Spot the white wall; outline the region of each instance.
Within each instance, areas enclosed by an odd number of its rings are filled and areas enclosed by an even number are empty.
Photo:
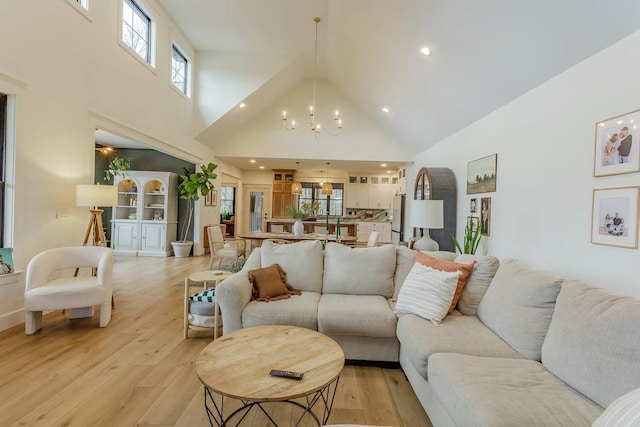
[[[603,188],[640,185],[640,173],[594,178],[593,173],[595,122],[640,108],[637,95],[640,91],[640,82],[637,71],[640,66],[640,32],[637,32],[549,81],[418,155],[409,175],[408,188],[413,188],[416,173],[422,166],[449,167],[456,173],[458,190],[458,240],[462,235],[471,197],[492,197],[491,237],[483,237],[482,250],[499,258],[512,257],[521,259],[533,266],[569,278],[575,278],[621,293],[640,297],[640,282],[637,271],[640,261],[640,250],[590,244],[592,193],[593,188]],[[494,153],[498,153],[497,191],[493,193],[466,195],[466,168],[468,162]]]
[[[76,10],[71,1],[51,0],[34,5],[28,2],[2,2],[0,10],[3,20],[0,36],[5,42],[0,44],[0,91],[17,95],[16,136],[16,174],[8,180],[15,183],[15,220],[12,241],[6,243],[14,248],[14,257],[17,269],[23,269],[35,254],[48,248],[81,244],[88,219],[87,209],[75,207],[75,184],[92,182],[94,175],[94,126],[100,123],[127,136],[139,136],[163,150],[195,163],[206,163],[214,160],[212,151],[192,138],[194,103],[180,94],[170,84],[171,43],[174,39],[192,60],[196,60],[194,50],[155,2],[144,0],[140,1],[156,21],[156,67],[151,68],[144,65],[118,43],[119,23],[119,1],[91,1],[88,18]],[[0,300],[11,298],[24,291],[21,284],[0,286]],[[56,218],[56,213],[61,207],[68,217]]]

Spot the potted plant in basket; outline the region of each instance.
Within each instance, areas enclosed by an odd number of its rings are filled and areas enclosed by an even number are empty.
[[[194,242],[186,240],[191,226],[195,200],[199,200],[200,196],[206,196],[215,188],[211,181],[218,176],[213,172],[218,166],[210,162],[207,166],[201,165],[201,171],[199,172],[184,170],[184,175],[180,175],[180,182],[178,188],[179,197],[188,201],[188,209],[183,223],[181,229],[180,240],[172,243],[174,253],[176,257],[188,257]]]
[[[313,203],[303,202],[299,208],[293,205],[287,206],[287,210],[288,214],[292,216],[296,220],[293,226],[293,234],[296,236],[301,236],[304,231],[304,226],[302,222],[305,219],[315,215],[317,211],[318,207],[318,201],[311,202]]]

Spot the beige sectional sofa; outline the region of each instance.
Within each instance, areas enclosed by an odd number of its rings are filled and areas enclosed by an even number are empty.
[[[413,314],[395,316],[394,301],[416,257],[416,252],[403,247],[386,246],[371,248],[353,249],[330,243],[323,252],[319,241],[291,245],[267,245],[251,254],[243,270],[217,286],[217,297],[221,308],[225,333],[241,328],[263,324],[291,324],[318,330],[335,339],[343,348],[347,359],[399,362],[420,401],[435,426],[589,426],[613,400],[640,386],[640,300],[614,295],[577,281],[564,280],[531,268],[517,260],[509,259],[499,262],[495,257],[462,255],[441,252],[430,255],[464,264],[477,261],[454,312],[437,325]],[[303,291],[301,296],[267,303],[251,301],[251,287],[246,271],[278,262],[284,268],[293,287]]]

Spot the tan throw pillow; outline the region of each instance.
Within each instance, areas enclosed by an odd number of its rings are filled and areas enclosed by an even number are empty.
[[[281,268],[279,264],[274,264],[267,267],[248,271],[248,278],[252,286],[252,299],[260,301],[272,301],[289,298],[292,295],[300,295],[301,292],[292,288],[287,282],[286,277],[286,272]]]
[[[454,296],[450,307],[447,314],[451,314],[455,308],[465,286],[468,278],[473,270],[476,261],[470,264],[461,264],[453,262],[434,258],[419,251],[415,261],[427,266],[428,266],[441,271],[450,272],[461,271],[458,281]]]

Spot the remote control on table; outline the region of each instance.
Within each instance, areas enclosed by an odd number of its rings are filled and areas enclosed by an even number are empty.
[[[301,380],[303,376],[303,373],[290,371],[280,370],[271,370],[270,373],[271,376],[289,378],[297,380]]]

